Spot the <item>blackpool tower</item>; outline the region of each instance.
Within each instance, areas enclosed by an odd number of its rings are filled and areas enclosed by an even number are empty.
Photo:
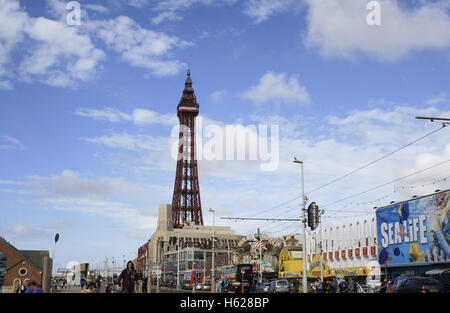
[[[185,85],[182,96],[177,108],[177,114],[180,124],[177,165],[176,174],[172,204],[172,224],[174,228],[183,228],[185,222],[193,222],[197,225],[203,225],[200,196],[196,152],[195,127],[195,120],[199,112],[199,107],[192,86],[192,81],[190,77],[190,70],[188,69]]]

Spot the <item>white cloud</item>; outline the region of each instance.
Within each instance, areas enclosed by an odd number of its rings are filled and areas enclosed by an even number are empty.
[[[27,79],[31,77],[42,77],[43,81],[50,85],[66,87],[71,86],[77,81],[85,81],[91,79],[99,69],[99,63],[104,57],[104,53],[93,45],[88,36],[79,34],[76,28],[71,28],[61,22],[55,21],[40,17],[32,21],[26,32],[29,37],[37,41],[28,55],[24,57],[20,66],[20,75]]]
[[[268,19],[272,15],[280,12],[285,11],[290,7],[294,0],[279,0],[275,1],[271,0],[249,0],[246,5],[246,9],[245,9],[244,13],[254,19],[256,23],[260,23]]]
[[[307,47],[318,49],[321,55],[326,58],[337,58],[352,59],[360,54],[364,54],[381,61],[394,61],[406,56],[413,52],[429,49],[447,50],[450,46],[450,18],[448,12],[450,4],[447,0],[429,1],[423,1],[415,8],[410,8],[401,7],[397,0],[380,0],[381,8],[381,26],[369,26],[365,20],[369,12],[366,8],[367,2],[350,0],[304,0],[308,6],[307,29],[305,36],[305,43]]]
[[[151,234],[151,230],[155,228],[157,220],[156,216],[150,216],[141,214],[139,209],[133,208],[128,204],[116,201],[102,200],[94,200],[90,198],[76,197],[55,197],[51,198],[45,198],[36,200],[35,203],[44,209],[58,211],[68,211],[95,216],[105,217],[111,220],[115,223],[124,228],[129,232],[147,233],[148,238]]]
[[[184,65],[180,62],[170,57],[171,51],[176,48],[184,48],[190,46],[190,43],[182,40],[175,36],[169,36],[163,33],[143,28],[130,18],[125,16],[121,16],[111,20],[91,22],[89,26],[92,31],[107,44],[108,48],[118,52],[123,60],[133,66],[145,68],[153,72],[154,74],[163,76],[176,74]]]
[[[89,109],[78,108],[75,113],[80,116],[87,117],[91,118],[95,120],[105,120],[111,122],[127,121],[131,119],[130,115],[123,113],[117,109],[107,108],[103,110]]]
[[[0,0],[0,78],[6,77],[10,80],[1,82],[2,87],[8,89],[13,88],[10,79],[17,79],[28,81],[38,80],[53,86],[73,86],[76,82],[90,80],[99,69],[99,64],[105,54],[93,45],[88,36],[80,34],[76,28],[68,27],[65,23],[48,19],[43,17],[33,18],[20,8],[19,2],[15,0]],[[15,67],[15,62],[10,62],[13,49],[23,40],[27,40],[27,48],[19,65]]]
[[[223,90],[219,90],[214,92],[213,92],[210,97],[214,102],[218,102],[222,100],[227,94],[227,91]]]
[[[436,96],[431,98],[426,101],[426,104],[431,105],[435,105],[439,104],[441,105],[450,104],[450,98],[445,91]]]
[[[92,138],[84,138],[85,141],[92,143],[104,145],[114,149],[128,150],[135,151],[160,151],[167,150],[170,146],[170,140],[165,137],[161,137],[142,135],[140,134],[136,135],[132,135],[125,133],[120,134],[114,134],[107,136],[100,136]]]
[[[38,238],[43,237],[48,234],[48,232],[40,228],[35,227],[31,226],[21,223],[17,223],[9,229],[4,230],[9,236],[10,237],[14,239],[25,240],[34,240]]]
[[[138,8],[142,8],[148,5],[149,0],[127,0],[126,3],[131,6]]]
[[[100,13],[106,13],[110,10],[108,8],[102,5],[96,4],[86,4],[82,6],[88,10]]]
[[[78,108],[75,113],[80,116],[87,117],[91,118],[95,120],[105,120],[111,122],[129,121],[133,122],[136,126],[144,126],[148,125],[159,124],[169,126],[174,126],[178,124],[176,114],[163,114],[145,109],[136,108],[130,114],[124,113],[116,109],[108,108],[103,110],[89,109]]]
[[[154,17],[150,19],[152,23],[157,25],[167,20],[168,21],[178,21],[182,20],[182,17],[174,12],[169,11],[167,12],[163,12]]]
[[[76,87],[77,83],[88,81],[96,77],[102,69],[101,63],[105,58],[105,53],[94,45],[92,39],[96,36],[105,41],[108,48],[118,53],[122,60],[133,66],[144,68],[157,75],[172,75],[177,73],[184,65],[171,55],[175,49],[188,47],[192,44],[182,40],[177,37],[143,28],[130,18],[123,16],[108,20],[96,20],[92,19],[87,23],[87,12],[105,13],[109,10],[102,5],[88,4],[82,6],[82,25],[75,27],[66,24],[66,2],[59,0],[47,0],[48,11],[57,19],[53,20],[43,17],[32,17],[21,8],[18,0],[0,0],[0,89],[9,90],[13,89],[13,81],[17,80],[28,82],[38,81],[52,86],[67,87]],[[22,54],[12,59],[12,54],[19,44],[23,44],[25,48]],[[141,7],[147,1],[131,1],[130,5]]]
[[[0,135],[0,150],[24,150],[25,148],[23,144],[17,139],[8,135]],[[2,142],[3,140],[3,144]]]
[[[261,77],[258,85],[252,87],[243,94],[243,98],[250,100],[257,105],[264,104],[268,102],[274,102],[278,104],[283,103],[287,103],[306,104],[310,102],[310,97],[305,86],[301,86],[295,76],[290,76],[288,80],[286,73],[278,73],[268,72]]]
[[[0,89],[7,90],[13,90],[13,86],[12,82],[5,80],[0,80]]]
[[[72,226],[72,221],[66,218],[65,218],[57,217],[59,218],[55,218],[47,220],[44,224],[44,228],[47,229],[66,229],[71,226]]]
[[[8,0],[0,0],[0,89],[12,89],[12,83],[8,80],[11,78],[13,69],[10,64],[11,60],[11,54],[16,44],[22,40],[24,36],[23,30],[29,19],[28,15],[22,10],[20,8],[18,1]]]
[[[81,177],[79,173],[66,169],[61,172],[60,175],[49,177],[33,177],[29,183],[36,192],[48,194],[65,195],[80,195],[94,197],[103,197],[110,194],[127,194],[138,192],[141,188],[139,185],[128,182],[122,178],[118,178],[100,177],[94,180],[82,177]]]
[[[61,21],[66,21],[67,16],[70,11],[66,7],[69,1],[59,0],[46,0],[49,13],[56,18]],[[88,20],[88,12],[91,11],[98,13],[106,13],[110,10],[108,8],[102,5],[96,4],[80,3],[81,15],[81,21],[82,23]]]

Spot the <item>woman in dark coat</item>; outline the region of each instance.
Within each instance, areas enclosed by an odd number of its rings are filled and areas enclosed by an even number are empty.
[[[122,288],[122,292],[129,293],[133,293],[134,291],[135,282],[137,281],[137,274],[134,268],[134,265],[132,261],[127,262],[127,268],[123,270],[119,277],[118,278],[118,284],[123,287]]]

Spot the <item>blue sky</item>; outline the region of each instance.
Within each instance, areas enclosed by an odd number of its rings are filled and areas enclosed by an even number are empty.
[[[62,268],[70,261],[99,263],[106,257],[133,258],[138,247],[149,238],[155,229],[158,204],[171,203],[176,163],[170,156],[171,134],[177,124],[176,107],[180,98],[189,62],[203,125],[278,125],[280,133],[279,165],[275,171],[260,171],[260,161],[199,161],[200,186],[205,224],[213,223],[207,208],[215,208],[220,216],[296,217],[299,213],[297,201],[285,202],[300,196],[299,168],[292,162],[293,154],[304,159],[306,192],[328,182],[438,128],[440,124],[415,120],[415,116],[450,116],[450,2],[445,0],[427,1],[381,1],[381,26],[369,26],[366,21],[368,1],[296,0],[243,0],[81,1],[81,25],[67,25],[67,2],[59,0],[35,1],[0,0],[0,207],[2,211],[0,234],[22,249],[53,249],[53,234],[60,232],[55,264]],[[446,128],[372,166],[311,195],[310,200],[325,204],[440,163],[450,159],[449,129]],[[328,208],[325,225],[371,216],[371,207],[448,187],[449,162],[435,168]],[[239,234],[255,233],[257,226],[272,236],[299,231],[297,224],[245,223],[217,220],[218,224],[231,226]]]

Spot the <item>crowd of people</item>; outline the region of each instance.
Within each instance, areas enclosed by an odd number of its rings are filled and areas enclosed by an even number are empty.
[[[41,285],[40,286],[37,282],[30,280],[25,280],[20,286],[19,285],[15,291],[15,293],[44,293],[44,292]]]
[[[325,280],[322,282],[319,280],[317,280],[310,285],[315,293],[354,293],[361,292],[363,287],[351,277],[347,279],[337,279],[335,278],[331,280]]]

